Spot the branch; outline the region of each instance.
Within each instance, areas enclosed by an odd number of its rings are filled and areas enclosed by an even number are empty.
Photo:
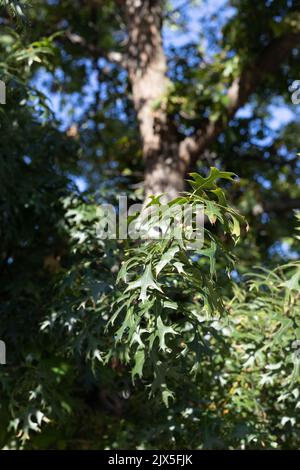
[[[291,52],[300,41],[300,32],[286,34],[279,38],[273,40],[265,49],[253,64],[246,67],[239,78],[235,79],[228,91],[229,103],[223,115],[215,121],[210,120],[203,129],[197,131],[195,135],[191,137],[187,137],[180,143],[180,151],[181,157],[185,160],[189,160],[191,167],[195,164],[197,160],[203,153],[215,140],[227,125],[229,120],[234,116],[238,109],[244,105],[252,94],[264,80],[266,76],[272,74],[279,68],[283,61]]]

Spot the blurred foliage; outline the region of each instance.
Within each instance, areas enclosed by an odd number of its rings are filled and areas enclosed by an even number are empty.
[[[202,203],[205,214],[205,247],[191,249],[188,239],[152,240],[103,240],[97,235],[102,215],[99,203],[104,202],[117,206],[117,195],[125,192],[132,203],[141,197],[142,158],[125,70],[107,61],[107,52],[124,50],[126,35],[118,1],[39,1],[0,1],[0,78],[6,83],[7,105],[0,105],[0,238],[1,242],[0,263],[1,306],[0,337],[7,346],[7,365],[0,367],[0,447],[5,448],[48,449],[169,449],[262,448],[299,449],[300,288],[299,241],[296,230],[297,218],[283,203],[299,196],[299,122],[295,120],[277,130],[272,127],[272,105],[290,106],[289,83],[299,76],[299,50],[252,96],[248,115],[233,118],[191,178],[192,189],[175,202],[192,207]],[[224,94],[245,63],[251,62],[263,46],[294,25],[298,10],[296,2],[279,0],[255,2],[247,0],[229,2],[234,12],[222,27],[218,15],[202,27],[210,39],[210,52],[194,43],[176,48],[166,45],[172,82],[168,96],[163,98],[183,134],[188,135],[204,117],[221,115],[226,104]],[[173,12],[170,5],[166,13],[169,26],[188,27],[184,12]],[[60,100],[61,109],[54,115],[47,96]],[[86,190],[80,193],[75,183],[78,176],[84,179]],[[153,199],[150,208],[161,211],[160,199]],[[233,180],[231,170],[241,178]]]

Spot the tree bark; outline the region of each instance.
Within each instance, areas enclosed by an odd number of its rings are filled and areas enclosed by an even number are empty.
[[[145,163],[145,195],[146,199],[152,194],[156,195],[161,193],[165,193],[164,200],[174,199],[184,188],[184,179],[188,164],[180,154],[179,147],[179,138],[174,125],[168,118],[163,99],[167,93],[169,80],[166,75],[167,71],[167,63],[162,43],[162,23],[164,2],[160,0],[126,0],[126,10],[128,34],[128,71],[132,92],[134,105],[137,115],[143,150],[143,155]]]

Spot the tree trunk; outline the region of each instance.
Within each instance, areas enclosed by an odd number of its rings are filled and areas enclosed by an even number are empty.
[[[126,0],[126,8],[128,32],[128,68],[129,78],[132,89],[134,106],[137,114],[139,128],[142,142],[145,165],[145,197],[165,193],[165,200],[174,199],[184,188],[184,180],[187,167],[187,162],[180,156],[179,145],[179,138],[174,125],[168,118],[163,98],[166,96],[169,81],[166,75],[167,69],[167,62],[163,48],[161,30],[162,26],[163,6],[164,2],[160,0]]]

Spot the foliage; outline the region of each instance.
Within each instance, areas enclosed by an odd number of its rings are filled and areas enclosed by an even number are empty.
[[[218,289],[216,263],[219,258],[230,264],[232,259],[220,237],[215,235],[207,228],[203,227],[203,247],[199,231],[192,224],[196,221],[191,220],[190,232],[186,224],[182,235],[178,237],[178,211],[190,209],[191,213],[195,214],[203,208],[203,217],[207,217],[213,226],[219,221],[224,234],[235,239],[239,236],[242,217],[227,206],[224,192],[216,184],[217,178],[232,179],[232,174],[212,168],[207,178],[192,173],[193,193],[174,200],[166,206],[162,205],[159,198],[154,198],[147,208],[154,209],[149,224],[146,220],[139,221],[148,234],[157,223],[163,224],[167,214],[170,218],[166,237],[146,241],[130,250],[119,272],[118,281],[125,284],[125,290],[116,302],[116,311],[110,319],[109,325],[114,325],[116,342],[121,345],[125,360],[134,357],[133,377],[144,377],[143,368],[153,370],[154,378],[152,385],[152,393],[161,388],[164,402],[168,405],[168,399],[173,395],[167,386],[167,376],[174,375],[172,362],[175,356],[180,364],[180,358],[191,358],[191,371],[195,373],[200,366],[202,353],[210,352],[205,340],[207,334],[216,335],[209,325],[203,324],[203,319],[225,315],[225,309]],[[196,240],[190,238],[195,234]],[[119,325],[115,327],[116,319]],[[159,211],[163,212],[159,218]],[[196,241],[201,242],[199,247]],[[206,266],[208,260],[209,270]]]
[[[31,9],[28,2],[3,0],[1,6],[0,77],[7,85],[7,105],[0,105],[0,267],[1,303],[0,338],[7,346],[7,365],[0,367],[0,448],[45,449],[167,449],[229,449],[299,449],[300,292],[299,237],[294,235],[297,218],[287,202],[299,196],[299,124],[297,120],[274,130],[271,121],[277,100],[289,107],[288,85],[299,73],[298,51],[251,96],[249,114],[233,117],[190,178],[191,190],[167,205],[175,228],[168,239],[103,240],[97,236],[103,202],[117,207],[119,193],[126,193],[130,203],[141,199],[142,158],[126,72],[106,59],[109,51],[123,51],[126,39],[118,2],[85,2],[77,1],[47,2],[37,0]],[[203,29],[210,41],[209,52],[192,41],[176,49],[166,43],[172,83],[168,93],[157,106],[165,105],[182,133],[188,135],[198,126],[200,117],[222,117],[227,104],[224,94],[245,65],[253,62],[265,44],[296,28],[298,10],[294,1],[230,2],[232,15],[203,20]],[[197,211],[201,205],[204,212],[204,246],[190,243],[195,226],[185,227],[182,238],[177,238],[177,210],[185,206]],[[167,11],[168,25],[187,29],[186,12],[173,12],[170,4]],[[165,209],[158,196],[150,201],[147,209],[163,219]],[[155,232],[155,225],[146,225],[142,215],[136,214],[127,222]],[[48,96],[59,102],[62,108],[54,114]],[[87,190],[80,192],[75,183],[81,176]]]

